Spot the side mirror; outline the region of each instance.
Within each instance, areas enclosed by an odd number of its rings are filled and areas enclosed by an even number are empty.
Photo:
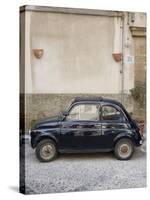
[[[63,116],[68,116],[68,112],[67,111],[63,111],[65,112],[62,112]]]

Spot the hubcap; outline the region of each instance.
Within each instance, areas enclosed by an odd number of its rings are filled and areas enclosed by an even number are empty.
[[[54,147],[52,144],[48,144],[44,145],[41,149],[40,154],[43,159],[47,160],[51,159],[54,155],[55,152]]]
[[[120,150],[121,150],[122,153],[127,153],[129,149],[130,148],[126,145],[122,145]]]
[[[130,146],[127,144],[121,144],[119,148],[119,155],[124,158],[128,157],[128,155],[129,157],[132,151],[131,146]]]

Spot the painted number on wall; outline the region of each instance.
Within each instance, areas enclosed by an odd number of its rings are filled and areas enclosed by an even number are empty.
[[[127,55],[125,58],[125,63],[128,64],[134,64],[134,56],[130,55]]]

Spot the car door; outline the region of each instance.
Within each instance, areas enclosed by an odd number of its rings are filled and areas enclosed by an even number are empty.
[[[61,131],[60,140],[60,145],[62,149],[69,149],[73,151],[80,150],[90,150],[98,148],[98,138],[100,137],[101,133],[101,125],[100,121],[99,108],[100,108],[98,103],[91,103],[81,104],[81,103],[73,106],[70,111],[68,116],[62,121]]]
[[[101,107],[101,114],[102,132],[102,137],[101,135],[102,144],[103,148],[107,149],[111,149],[113,146],[113,142],[115,137],[119,134],[125,131],[128,131],[129,127],[129,125],[127,122],[127,120],[123,112],[120,108],[121,107],[111,104],[103,104]]]

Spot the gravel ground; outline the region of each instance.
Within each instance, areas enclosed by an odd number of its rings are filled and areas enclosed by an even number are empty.
[[[60,155],[57,159],[52,162],[46,163],[41,163],[36,159],[34,151],[31,148],[29,144],[26,144],[26,156],[25,170],[26,192],[27,194],[40,193],[70,192],[77,191],[85,191],[113,189],[130,188],[146,187],[146,159],[145,144],[135,150],[135,152],[131,160],[127,161],[119,161],[114,158],[113,153],[79,154],[64,154]]]

